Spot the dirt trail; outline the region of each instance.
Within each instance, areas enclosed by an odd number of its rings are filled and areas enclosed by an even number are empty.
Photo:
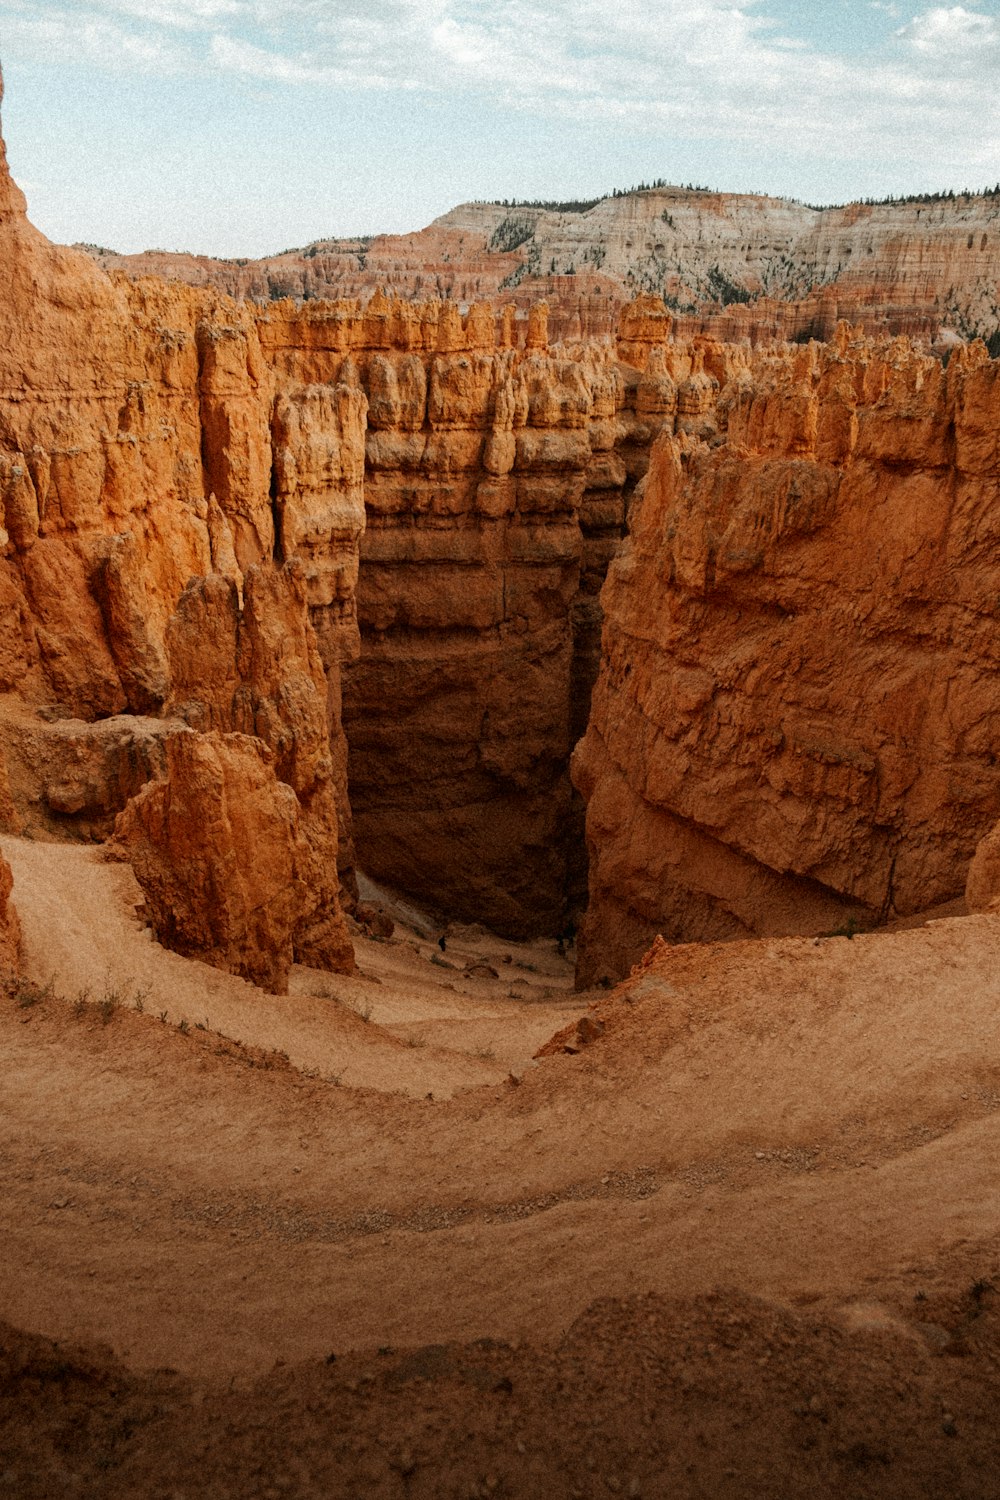
[[[404,925],[389,941],[357,940],[358,976],[331,975],[297,965],[288,997],[265,995],[250,983],[161,948],[137,912],[143,896],[128,866],[105,861],[101,848],[5,838],[2,845],[15,873],[18,909],[24,913],[24,972],[66,997],[84,994],[94,1002],[111,994],[129,1009],[139,1001],[147,1013],[287,1053],[294,1067],[353,1086],[444,1097],[458,1089],[505,1078],[512,1067],[524,1066],[548,1035],[587,1004],[572,993],[572,963],[558,955],[552,943],[512,946],[477,929],[460,930],[442,954],[435,939]],[[464,975],[465,966],[484,961],[499,977]]]
[[[434,934],[400,927],[392,941],[359,943],[361,976],[349,980],[297,970],[293,995],[280,999],[160,949],[140,925],[130,873],[90,849],[4,839],[24,931],[26,972],[53,994],[22,986],[0,1000],[0,1245],[0,1318],[46,1337],[108,1347],[135,1373],[170,1365],[185,1379],[245,1383],[275,1366],[359,1350],[357,1370],[383,1379],[376,1350],[488,1339],[530,1343],[496,1379],[532,1381],[596,1298],[663,1298],[661,1357],[688,1365],[701,1417],[720,1398],[708,1375],[722,1310],[749,1305],[785,1342],[747,1343],[742,1379],[756,1393],[768,1388],[760,1362],[811,1360],[819,1338],[828,1375],[848,1338],[876,1339],[886,1377],[926,1402],[942,1377],[936,1360],[973,1314],[990,1311],[1000,1225],[1000,919],[972,916],[887,935],[671,949],[613,994],[598,997],[582,1034],[575,1027],[593,997],[573,997],[569,965],[547,944],[524,950],[477,931],[450,934],[442,955]],[[577,1343],[577,1391],[616,1388],[635,1364],[622,1333],[648,1304],[631,1302]],[[376,1479],[326,1486],[315,1493],[421,1493],[387,1459]],[[445,1398],[434,1377],[427,1411],[480,1412],[474,1381]],[[995,1345],[976,1346],[972,1406],[991,1387]],[[680,1360],[675,1330],[701,1318],[714,1328]],[[81,1376],[84,1405],[128,1376]],[[549,1036],[565,1027],[571,1051],[530,1060]],[[378,1410],[353,1403],[351,1423],[372,1436]],[[532,1494],[543,1470],[504,1482],[509,1493]],[[159,1401],[166,1412],[196,1400],[188,1386]],[[484,1493],[488,1466],[453,1493]],[[847,1407],[864,1394],[847,1361]],[[614,1493],[575,1480],[557,1493]],[[463,974],[485,958],[499,977]],[[150,1466],[136,1470],[136,1494],[152,1482]],[[719,1305],[696,1301],[729,1287]]]

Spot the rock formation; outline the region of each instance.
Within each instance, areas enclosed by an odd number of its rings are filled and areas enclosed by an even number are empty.
[[[806,296],[805,281],[778,277],[785,244],[808,242],[825,331],[839,308],[829,218],[795,205],[657,190],[556,218],[581,255],[596,224],[616,236],[598,273],[627,275],[641,246],[703,247],[677,270],[691,298],[714,297],[746,342],[726,345],[650,289],[623,309],[615,343],[553,343],[567,329],[565,304],[491,307],[375,294],[364,300],[274,300],[230,301],[206,269],[198,288],[101,272],[88,257],[52,246],[28,224],[18,190],[0,173],[0,243],[11,273],[0,296],[0,715],[9,758],[11,817],[46,835],[103,838],[122,807],[137,840],[139,803],[162,820],[172,780],[219,809],[221,869],[245,832],[229,808],[229,784],[252,786],[268,829],[285,818],[281,858],[302,889],[277,923],[296,957],[342,969],[353,961],[340,906],[355,898],[354,836],[369,873],[455,915],[517,935],[558,931],[583,895],[581,804],[566,775],[571,746],[587,816],[591,869],[581,977],[619,974],[654,936],[721,937],[873,922],[960,893],[975,846],[1000,815],[993,772],[992,619],[1000,584],[989,528],[997,421],[995,370],[979,345],[940,361],[840,331],[832,347],[753,344],[752,308],[724,296],[739,264],[759,290]],[[447,227],[474,254],[526,265],[530,237],[556,231],[541,212],[516,245],[491,208]],[[926,209],[936,260],[959,280],[985,250],[956,248],[955,223],[992,220],[993,197]],[[243,917],[217,932],[205,910],[187,914],[182,941],[234,964]],[[880,256],[893,213],[840,211],[841,259],[860,233]],[[143,826],[150,866],[165,892],[181,843]],[[264,743],[250,771],[215,741],[235,733]],[[932,275],[912,301],[914,329],[929,333]],[[768,336],[805,331],[774,302]],[[910,286],[920,235],[901,254],[898,284]],[[202,848],[198,890],[210,891],[211,850]],[[214,739],[198,753],[178,724]],[[882,320],[894,270],[871,305]]]
[[[312,850],[302,832],[299,805],[293,789],[276,775],[273,756],[261,740],[242,735],[182,730],[166,742],[166,777],[149,783],[120,813],[109,852],[129,860],[144,894],[150,922],[157,939],[166,946],[243,977],[273,993],[287,993],[295,933],[314,909]]]
[[[591,894],[581,946],[581,980],[624,973],[658,932],[682,941],[824,930],[910,912],[962,894],[973,850],[1000,813],[996,758],[1000,735],[995,638],[1000,556],[990,519],[995,506],[1000,370],[979,347],[957,353],[948,365],[915,354],[905,340],[872,345],[840,328],[836,344],[777,355],[733,379],[718,401],[727,440],[713,445],[661,437],[624,550],[608,571],[601,670],[588,731],[574,758],[574,780],[586,799]]]
[[[188,717],[207,680],[232,678],[229,704],[204,703],[203,726],[251,729],[273,747],[278,775],[297,795],[310,864],[299,872],[312,891],[294,933],[299,956],[339,968],[353,963],[338,903],[337,842],[349,885],[352,866],[344,739],[339,720],[340,656],[357,650],[354,586],[361,529],[364,401],[359,390],[315,390],[290,378],[278,384],[263,352],[253,310],[207,292],[150,281],[109,280],[87,256],[51,245],[26,221],[24,199],[0,170],[0,245],[8,273],[0,299],[0,693],[14,696],[4,716],[22,814],[46,828],[102,836],[126,800],[163,768],[161,734],[141,727],[176,703]],[[224,592],[239,640],[209,664],[209,644],[225,644],[226,622],[212,617],[219,636],[183,650],[187,585],[200,578],[210,600]]]
[[[35,836],[101,841],[110,834],[117,814],[150,778],[162,775],[165,768],[164,741],[181,726],[176,719],[124,714],[89,722],[80,719],[42,716],[36,709],[9,697],[0,706],[0,736],[6,755],[6,795],[0,794],[0,825]]]
[[[254,262],[152,252],[131,257],[87,246],[104,267],[138,277],[153,274],[255,300],[366,298],[379,286],[404,299],[444,298],[459,303],[513,301],[523,324],[533,303],[548,301],[551,335],[554,340],[611,339],[622,307],[639,293],[663,295],[679,316],[684,337],[709,331],[722,341],[830,338],[839,318],[862,322],[869,329],[932,339],[946,329],[959,336],[988,335],[1000,329],[1000,309],[995,262],[1000,232],[1000,194],[956,195],[889,203],[820,208],[763,196],[660,187],[577,204],[551,205],[462,204],[416,234],[324,241]]]
[[[0,853],[0,968],[18,969],[19,959],[20,925],[11,897],[13,886],[13,876],[6,859]]]
[[[349,303],[278,304],[259,318],[261,346],[279,381],[354,392],[366,427],[361,460],[351,449],[351,483],[362,480],[367,521],[357,593],[362,642],[361,657],[345,669],[343,720],[350,745],[350,797],[360,856],[369,873],[467,919],[482,919],[510,933],[553,931],[562,925],[568,889],[582,882],[571,853],[582,841],[565,766],[572,743],[584,727],[600,637],[596,597],[606,564],[622,533],[627,496],[647,464],[649,421],[634,414],[640,373],[625,381],[610,350],[550,351],[545,308],[533,309],[523,347],[516,347],[512,314],[474,306],[463,318],[450,303],[409,304],[378,295],[362,310]]]
[[[330,969],[351,969],[351,949],[339,906],[338,851],[339,836],[334,762],[330,746],[325,675],[308,609],[310,579],[305,565],[296,557],[279,570],[270,565],[252,567],[245,576],[242,608],[235,582],[216,574],[190,581],[167,628],[166,641],[173,695],[168,710],[201,732],[235,732],[258,737],[272,754],[276,777],[294,792],[298,806],[296,869],[309,894],[300,900],[291,930],[297,959]],[[251,843],[243,852],[250,864],[263,857]]]

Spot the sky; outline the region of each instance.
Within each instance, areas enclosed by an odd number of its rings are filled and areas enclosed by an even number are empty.
[[[13,174],[27,194],[31,219],[54,241],[88,241],[127,252],[151,248],[253,257],[332,236],[414,230],[470,198],[589,198],[651,178],[795,197],[815,204],[1000,181],[1000,0],[934,6],[905,0],[413,0],[0,0],[0,59],[4,74],[3,128]]]

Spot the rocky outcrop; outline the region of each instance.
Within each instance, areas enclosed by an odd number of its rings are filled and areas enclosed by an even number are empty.
[[[116,815],[147,781],[165,772],[164,741],[181,726],[178,720],[123,714],[92,722],[71,718],[50,718],[9,697],[0,704],[0,737],[5,753],[4,777],[0,791],[0,824],[36,837],[102,840],[111,833]]]
[[[242,607],[235,583],[218,575],[192,580],[183,594],[166,636],[173,695],[167,708],[198,732],[235,732],[259,738],[272,754],[275,774],[294,793],[298,806],[298,833],[302,846],[297,856],[297,869],[309,892],[291,929],[297,958],[326,968],[351,969],[351,948],[339,905],[338,850],[339,835],[334,763],[328,730],[326,678],[308,611],[310,578],[306,565],[294,558],[279,571],[272,566],[254,567],[245,575]]]
[[[11,897],[13,886],[13,876],[7,860],[0,853],[0,967],[17,970],[19,966],[20,924]]]
[[[836,345],[783,354],[733,378],[717,403],[726,441],[712,444],[661,437],[624,551],[611,567],[603,596],[606,619],[601,669],[587,735],[574,757],[574,780],[586,799],[591,899],[581,935],[581,981],[623,974],[658,932],[679,941],[823,930],[906,914],[962,894],[975,846],[1000,815],[996,758],[1000,735],[995,643],[1000,556],[990,518],[995,506],[1000,370],[980,348],[954,355],[946,370],[905,343],[872,345],[840,329]]]
[[[160,771],[158,735],[140,728],[201,694],[200,641],[184,656],[178,609],[190,580],[201,579],[213,599],[221,588],[232,608],[245,593],[235,644],[209,672],[239,678],[244,698],[218,715],[225,728],[253,728],[274,750],[279,775],[298,797],[311,865],[309,917],[296,928],[297,952],[311,961],[344,968],[352,961],[338,902],[337,847],[349,887],[353,877],[344,739],[339,717],[341,656],[358,650],[354,591],[363,509],[364,397],[357,387],[316,389],[291,377],[278,382],[263,350],[254,310],[209,291],[104,276],[89,257],[51,245],[26,221],[23,196],[0,171],[0,252],[8,269],[0,304],[0,689],[45,718],[12,728],[22,816],[93,837],[105,834],[114,815],[142,781]],[[42,748],[41,764],[30,764],[33,746]]]
[[[129,860],[145,897],[148,916],[157,939],[167,947],[243,977],[273,993],[287,993],[295,934],[315,906],[311,883],[315,860],[302,832],[299,805],[293,789],[276,775],[273,755],[261,740],[238,734],[196,733],[184,730],[167,740],[165,777],[147,785],[119,815],[109,852]]]
[[[708,332],[727,342],[830,338],[839,318],[863,322],[866,329],[932,339],[943,330],[987,336],[1000,328],[995,260],[1000,232],[1000,195],[993,193],[824,208],[763,196],[664,187],[560,206],[464,203],[415,234],[322,241],[255,262],[156,252],[128,257],[89,246],[102,265],[138,276],[153,274],[263,302],[279,299],[368,298],[377,286],[406,299],[444,298],[462,305],[506,300],[516,303],[522,330],[534,302],[548,301],[553,339],[610,339],[623,306],[640,293],[664,296],[679,316],[682,336]]]
[[[296,955],[337,967],[351,962],[337,885],[354,894],[350,778],[359,846],[370,873],[448,911],[519,935],[559,929],[579,890],[578,807],[565,772],[570,747],[587,725],[592,680],[602,672],[575,778],[588,803],[591,890],[582,973],[618,973],[657,931],[683,937],[823,929],[906,911],[959,892],[974,845],[1000,813],[989,763],[994,731],[989,668],[995,574],[988,520],[996,422],[993,369],[980,348],[956,353],[947,369],[901,344],[752,348],[691,336],[660,296],[643,295],[624,312],[615,346],[552,344],[561,310],[407,301],[377,293],[366,301],[233,303],[216,290],[112,277],[36,235],[8,183],[0,227],[13,274],[0,299],[0,500],[0,691],[74,730],[79,764],[45,780],[45,814],[98,837],[132,785],[127,735],[94,726],[182,720],[203,735],[253,734],[296,801],[296,876],[311,894],[289,928]],[[770,208],[650,195],[634,201],[627,236],[693,233],[755,264]],[[602,651],[600,586],[633,509],[634,533],[602,596],[609,617]],[[718,259],[705,284],[722,295],[732,268]],[[777,217],[789,232],[807,211],[786,204]]]
[[[966,904],[971,912],[1000,910],[1000,824],[989,831],[979,844],[969,868],[965,891]]]

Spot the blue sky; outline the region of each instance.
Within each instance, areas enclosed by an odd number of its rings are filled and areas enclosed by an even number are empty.
[[[6,86],[2,120],[13,171],[27,193],[32,220],[55,240],[89,240],[127,251],[150,247],[255,256],[326,235],[413,230],[466,198],[591,196],[650,177],[699,182],[731,191],[766,191],[818,202],[1000,181],[1000,24],[996,3],[930,5],[897,0],[492,0],[0,0],[0,53]]]

